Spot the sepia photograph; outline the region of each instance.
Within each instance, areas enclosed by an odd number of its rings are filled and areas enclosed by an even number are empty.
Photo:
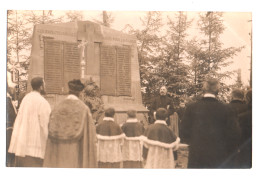
[[[252,100],[253,68],[253,46],[253,11],[204,10],[154,10],[115,10],[111,9],[85,10],[62,10],[6,8],[6,64],[3,68],[6,73],[6,112],[5,159],[5,168],[63,168],[116,169],[149,170],[166,169],[170,173],[169,169],[186,170],[194,169],[227,170],[241,169],[241,171],[252,170],[252,141]]]

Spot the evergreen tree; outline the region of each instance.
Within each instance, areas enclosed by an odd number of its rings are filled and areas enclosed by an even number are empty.
[[[208,12],[199,14],[198,26],[203,36],[201,41],[199,42],[194,39],[192,43],[190,41],[189,52],[193,69],[194,83],[196,90],[195,94],[200,94],[201,92],[202,84],[206,77],[210,76],[216,78],[220,80],[221,88],[220,95],[223,100],[228,89],[227,85],[223,82],[225,79],[230,78],[234,71],[230,70],[231,71],[223,71],[223,68],[227,67],[233,62],[232,60],[236,53],[240,52],[243,47],[234,48],[236,47],[223,48],[223,44],[220,40],[221,34],[224,32],[225,28],[223,24],[223,13],[219,12]]]
[[[44,11],[46,10],[40,11],[31,11],[17,10],[15,11],[11,10],[7,12],[7,70],[12,72],[14,69],[18,75],[17,81],[18,87],[17,91],[18,97],[20,92],[25,92],[27,87],[26,83],[28,78],[29,61],[29,57],[31,46],[31,38],[33,30],[33,26],[37,24],[54,23],[61,22],[63,17],[58,17],[53,14],[53,11]]]
[[[25,17],[23,11],[19,11],[15,10],[17,11],[8,11],[7,16],[7,49],[7,71],[9,71],[12,73],[17,75],[17,91],[18,97],[20,92],[26,90],[27,71],[28,71],[29,60],[26,50],[27,52],[30,48],[30,34],[28,26],[28,24],[24,18]]]
[[[56,17],[58,16],[54,14],[55,12],[56,11],[48,10],[33,10],[31,11],[26,12],[26,15],[28,23],[31,23],[33,26],[37,24],[50,24],[63,22],[64,18],[63,16]]]
[[[144,17],[140,19],[142,23],[142,29],[130,30],[129,33],[135,35],[137,39],[138,61],[139,61],[140,75],[143,98],[143,101],[145,105],[149,106],[152,97],[156,92],[159,88],[160,84],[162,84],[162,81],[158,74],[158,63],[160,60],[161,55],[160,52],[162,45],[162,37],[158,35],[162,26],[162,18],[160,12],[152,11],[154,12],[147,12]]]
[[[187,43],[186,39],[188,35],[187,30],[190,26],[192,21],[187,21],[187,15],[183,12],[176,12],[173,17],[168,17],[168,26],[169,28],[164,39],[164,43],[165,47],[163,48],[162,57],[159,63],[159,76],[164,80],[164,84],[168,87],[169,92],[173,93],[176,106],[179,104],[179,100],[183,98],[187,93],[187,87],[189,87],[188,72],[188,66],[185,62],[187,57],[186,48]]]

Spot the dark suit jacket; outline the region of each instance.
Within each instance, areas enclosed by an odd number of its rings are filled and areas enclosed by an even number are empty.
[[[190,146],[188,166],[190,168],[225,168],[230,167],[229,163],[230,157],[236,150],[240,134],[239,127],[236,118],[231,111],[230,107],[220,102],[214,98],[203,98],[194,103],[190,104],[187,108],[183,118],[181,126],[183,141],[184,143],[188,143]]]
[[[235,110],[235,114],[236,112],[238,116],[239,114],[244,112],[248,110],[248,108],[247,104],[244,103],[244,102],[237,100],[232,100],[229,105],[231,106],[231,109],[232,107],[234,112]]]
[[[253,107],[249,106],[247,111],[243,113],[240,113],[238,117],[241,130],[241,136],[239,146],[240,151],[239,156],[238,163],[240,168],[251,168],[252,166],[252,108]]]
[[[156,97],[153,101],[151,105],[151,115],[153,118],[153,113],[159,108],[165,108],[167,111],[167,115],[168,117],[174,113],[173,102],[171,98],[166,95],[167,96],[163,96],[159,95],[161,96]],[[169,117],[166,122],[167,122],[168,126],[170,122],[170,121]],[[155,120],[154,118],[153,120]]]

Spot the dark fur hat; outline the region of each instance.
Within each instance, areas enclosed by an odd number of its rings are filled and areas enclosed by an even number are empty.
[[[68,86],[71,91],[78,92],[82,91],[84,88],[85,87],[84,84],[83,85],[79,79],[74,79],[68,82]]]

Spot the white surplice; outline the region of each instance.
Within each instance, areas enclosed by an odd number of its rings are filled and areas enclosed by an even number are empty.
[[[51,108],[48,102],[40,93],[36,91],[32,91],[26,95],[22,101],[21,105],[19,109],[17,117],[15,121],[9,150],[8,152],[13,153],[17,156],[23,157],[28,156],[40,158],[44,159],[47,138],[48,136],[48,127],[49,119],[51,111]]]

